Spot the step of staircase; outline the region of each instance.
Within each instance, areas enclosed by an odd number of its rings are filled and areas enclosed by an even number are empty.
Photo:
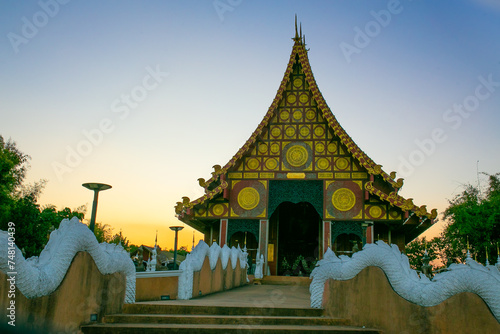
[[[307,317],[319,317],[323,315],[323,310],[319,309],[309,308],[277,307],[244,307],[222,306],[187,305],[151,304],[153,303],[136,303],[134,304],[125,304],[122,311],[123,314],[178,314],[185,315],[189,314],[202,315],[240,315],[263,316],[284,316]]]
[[[111,333],[190,333],[202,334],[209,333],[340,333],[381,333],[377,330],[349,326],[349,320],[324,317],[322,310],[306,308],[236,307],[214,306],[180,305],[157,304],[137,303],[124,305],[123,313],[105,316],[102,323],[82,326],[81,331],[86,334]]]
[[[264,285],[285,285],[306,286],[310,286],[311,280],[309,277],[286,276],[285,276],[265,276],[260,282]]]
[[[110,315],[105,317],[105,323],[136,323],[159,324],[203,324],[226,325],[305,325],[310,326],[314,325],[337,326],[344,326],[349,325],[349,321],[345,319],[340,319],[321,317],[287,316],[263,316],[241,315],[180,315],[170,314],[166,315],[160,314],[118,314],[116,315]]]
[[[83,326],[82,331],[87,334],[114,334],[118,333],[123,334],[148,333],[188,333],[205,334],[254,333],[271,334],[276,333],[297,334],[320,333],[351,334],[355,333],[372,334],[379,334],[381,331],[370,329],[341,326],[309,326],[259,325],[252,326],[240,325],[210,325],[204,324],[202,325],[194,324],[104,324]]]

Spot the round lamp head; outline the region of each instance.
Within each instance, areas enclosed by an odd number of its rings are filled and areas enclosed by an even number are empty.
[[[86,183],[82,184],[82,186],[90,190],[94,190],[101,191],[106,190],[112,188],[112,186],[107,184],[91,182],[92,183]]]

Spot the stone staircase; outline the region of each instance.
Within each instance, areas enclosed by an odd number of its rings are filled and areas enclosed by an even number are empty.
[[[377,330],[349,326],[349,320],[323,317],[323,311],[319,309],[303,308],[249,307],[208,306],[194,305],[177,305],[137,303],[125,305],[122,314],[109,315],[105,316],[102,323],[82,326],[81,331],[88,334],[101,333],[195,333],[199,334],[210,333],[327,333],[381,333]]]
[[[123,313],[105,316],[101,323],[82,326],[82,332],[91,334],[100,333],[193,333],[199,334],[210,333],[357,333],[382,333],[377,330],[351,326],[349,320],[325,317],[322,310],[308,307],[310,295],[308,289],[310,282],[309,277],[291,277],[267,276],[259,282],[259,286],[251,285],[186,301],[144,302],[133,304],[124,304]]]

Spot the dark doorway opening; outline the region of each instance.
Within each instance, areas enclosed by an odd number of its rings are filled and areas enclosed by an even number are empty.
[[[337,236],[333,244],[333,251],[338,255],[346,255],[350,256],[354,253],[362,249],[362,240],[358,235],[350,233],[350,234],[345,233]]]
[[[308,276],[310,272],[313,268],[319,256],[319,240],[321,240],[321,218],[313,206],[307,202],[301,202],[296,204],[289,202],[284,202],[280,204],[271,217],[270,222],[271,230],[277,231],[276,239],[274,248],[277,248],[275,263],[276,275]]]

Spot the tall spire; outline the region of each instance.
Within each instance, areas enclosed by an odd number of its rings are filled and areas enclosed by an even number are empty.
[[[297,16],[295,13],[295,39],[298,39],[299,37],[297,27]]]
[[[302,32],[301,31],[301,27],[300,30],[300,37],[299,34],[297,23],[297,16],[295,13],[295,37],[292,39],[296,42],[300,42],[301,40],[301,36]]]

